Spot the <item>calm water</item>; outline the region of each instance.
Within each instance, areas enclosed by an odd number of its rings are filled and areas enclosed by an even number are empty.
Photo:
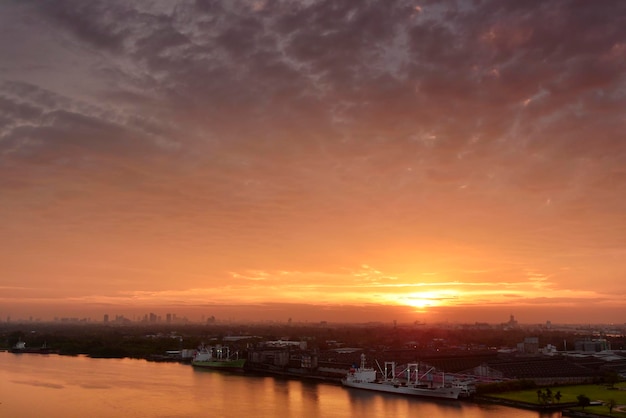
[[[152,363],[141,360],[121,359],[97,359],[51,355],[15,354],[0,351],[0,417],[163,417],[250,417],[259,418],[290,417],[304,418],[323,417],[421,417],[434,418],[443,417],[488,418],[504,417],[519,418],[560,417],[559,413],[549,415],[498,406],[480,406],[464,402],[432,401],[346,389],[340,386],[254,376],[235,375],[212,371],[194,370],[191,366],[172,363]]]

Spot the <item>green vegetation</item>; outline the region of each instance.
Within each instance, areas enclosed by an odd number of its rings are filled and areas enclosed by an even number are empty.
[[[626,418],[626,382],[614,384],[613,388],[609,386],[596,384],[565,386],[556,386],[547,388],[530,388],[521,390],[499,393],[494,393],[486,395],[493,398],[516,401],[536,405],[566,403],[575,403],[580,405],[571,409],[578,410],[594,414],[622,418]],[[600,405],[593,405],[598,401],[603,403]]]
[[[142,328],[119,328],[95,325],[91,327],[73,327],[57,328],[51,326],[47,329],[36,332],[13,331],[3,336],[1,348],[7,349],[15,345],[17,341],[25,341],[28,347],[41,347],[44,343],[50,349],[62,355],[78,355],[82,354],[100,358],[148,358],[154,355],[162,355],[167,351],[183,348],[183,339],[185,348],[192,348],[197,346],[201,340],[201,337],[185,335],[168,330],[153,330]]]
[[[584,412],[585,407],[590,405],[591,399],[585,395],[583,394],[581,394],[577,396],[578,403]]]

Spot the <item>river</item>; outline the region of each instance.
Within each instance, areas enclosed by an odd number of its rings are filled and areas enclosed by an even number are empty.
[[[289,380],[271,377],[231,374],[215,371],[196,370],[189,365],[174,363],[156,363],[132,359],[95,359],[82,356],[76,357],[0,352],[0,417],[62,417],[66,418],[153,417],[165,418],[196,417],[246,417],[263,418],[286,417],[308,418],[327,417],[355,417],[364,418],[397,417],[528,418],[560,418],[560,413],[544,414],[494,405],[478,405],[467,402],[426,400],[343,388],[337,385]]]

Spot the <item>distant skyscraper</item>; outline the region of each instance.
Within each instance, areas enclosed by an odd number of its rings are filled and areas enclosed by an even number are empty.
[[[504,324],[507,325],[509,327],[513,328],[517,327],[518,323],[519,322],[515,319],[514,315],[511,314],[508,323]]]
[[[104,323],[108,323],[109,321],[109,316],[108,314],[104,314],[103,321]]]

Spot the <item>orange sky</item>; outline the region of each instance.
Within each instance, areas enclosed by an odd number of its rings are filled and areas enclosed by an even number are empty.
[[[3,2],[0,6],[0,298],[0,318],[122,315],[175,312],[198,320],[202,315],[235,320],[420,321],[505,322],[512,313],[521,322],[626,322],[626,46],[625,5],[622,1],[533,3],[507,2],[348,1],[64,1]]]

